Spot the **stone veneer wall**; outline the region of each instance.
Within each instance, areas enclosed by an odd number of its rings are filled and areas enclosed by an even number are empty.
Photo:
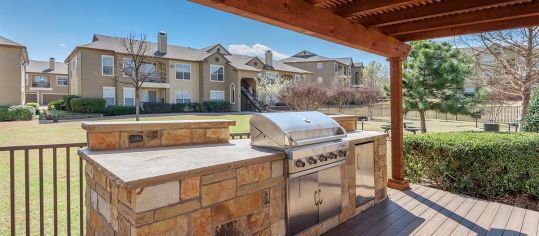
[[[223,143],[227,143],[229,139],[229,126],[234,126],[236,121],[220,120],[209,121],[178,121],[156,122],[105,122],[83,123],[82,128],[87,130],[88,150],[108,150],[165,146],[175,146],[192,144]]]
[[[357,120],[358,116],[354,115],[330,115],[330,117],[336,121],[347,131],[353,131],[357,130]]]
[[[118,186],[101,171],[91,164],[87,163],[85,167],[86,183],[87,235],[192,235],[196,236],[213,235],[285,235],[285,180],[283,172],[284,160],[263,160],[266,162],[257,163],[220,170],[211,174],[204,174],[157,185],[133,189]]]

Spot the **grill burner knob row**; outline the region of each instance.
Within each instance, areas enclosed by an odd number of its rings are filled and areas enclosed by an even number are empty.
[[[297,160],[295,163],[296,167],[301,168],[306,166],[304,165],[306,165],[304,161],[300,160]]]
[[[320,162],[324,162],[327,161],[328,157],[327,155],[323,154],[319,157]]]
[[[333,152],[329,153],[329,159],[331,159],[332,160],[337,158],[337,154]]]
[[[313,165],[317,163],[317,160],[315,158],[311,157],[308,159],[308,163],[311,165]]]

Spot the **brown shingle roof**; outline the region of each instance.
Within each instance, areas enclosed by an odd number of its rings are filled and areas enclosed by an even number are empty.
[[[67,75],[68,73],[68,69],[67,64],[60,62],[55,62],[55,66],[54,70],[50,70],[49,67],[49,61],[42,61],[30,60],[30,61],[26,68],[26,72],[33,73],[38,73],[59,74],[63,74]]]

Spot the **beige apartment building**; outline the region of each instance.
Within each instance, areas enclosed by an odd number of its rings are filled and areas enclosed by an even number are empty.
[[[302,51],[292,56],[280,61],[286,64],[312,73],[312,82],[320,84],[323,86],[329,87],[333,86],[338,79],[343,78],[351,82],[353,86],[359,85],[361,81],[363,65],[360,63],[355,64],[351,58],[330,58],[318,55],[308,51]]]
[[[167,44],[167,33],[159,32],[156,43],[150,43],[153,60],[148,66],[164,75],[164,79],[144,82],[142,86],[141,97],[142,102],[190,103],[208,101],[227,101],[231,104],[230,111],[253,111],[253,101],[245,101],[256,96],[256,78],[267,71],[265,63],[259,58],[231,54],[222,45],[218,44],[198,49]],[[118,72],[122,70],[123,65],[129,61],[125,49],[121,46],[119,38],[115,37],[95,34],[91,43],[78,46],[70,54],[65,61],[68,65],[69,84],[68,89],[69,94],[90,97],[102,97],[107,101],[107,105],[117,105],[130,106],[134,105],[134,88],[130,85],[122,83],[127,77],[123,78]],[[281,73],[285,73],[293,78],[298,78],[306,77],[310,72],[288,66],[283,66],[276,69]],[[279,65],[283,63],[275,62]],[[243,84],[246,88],[242,89]],[[244,94],[248,92],[252,94]]]
[[[25,104],[25,78],[26,66],[29,61],[28,55],[26,47],[20,44],[1,36],[0,37],[0,106],[7,105],[16,105]]]
[[[69,82],[67,65],[62,62],[56,62],[54,58],[50,58],[49,61],[42,61],[30,60],[30,61],[26,68],[26,92],[25,90],[26,98],[26,102],[36,102],[42,105],[45,105],[54,100],[57,100],[68,94],[68,88]]]

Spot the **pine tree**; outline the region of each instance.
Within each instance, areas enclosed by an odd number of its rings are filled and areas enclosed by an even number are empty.
[[[473,62],[472,58],[465,55],[448,43],[439,43],[431,41],[418,41],[411,43],[411,49],[408,59],[404,62],[403,77],[403,92],[404,108],[405,112],[410,111],[418,111],[420,115],[421,129],[422,133],[426,132],[425,112],[429,110],[439,110],[437,111],[453,114],[470,114],[468,100],[464,95],[464,81],[473,74]]]

